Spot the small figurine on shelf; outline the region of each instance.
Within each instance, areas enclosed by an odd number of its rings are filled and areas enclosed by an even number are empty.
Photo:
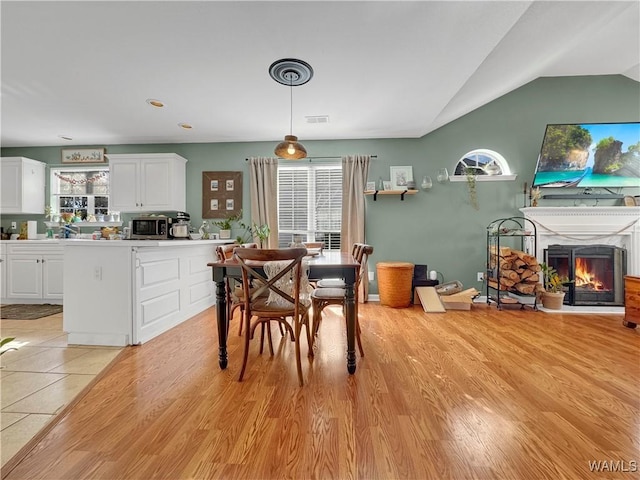
[[[201,235],[201,239],[209,239],[210,237],[210,229],[211,227],[207,220],[204,220],[200,228],[199,229],[199,234]]]
[[[536,187],[536,189],[532,189],[530,194],[531,198],[531,206],[533,207],[537,207],[541,195],[540,191],[540,187]]]

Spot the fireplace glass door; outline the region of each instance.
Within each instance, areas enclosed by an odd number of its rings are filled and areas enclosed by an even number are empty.
[[[624,304],[624,276],[626,272],[626,249],[605,245],[576,246],[568,245],[551,245],[545,251],[545,262],[550,266],[556,269],[561,277],[566,276],[571,281],[567,285],[567,292],[564,303],[570,305],[616,305],[620,306]]]

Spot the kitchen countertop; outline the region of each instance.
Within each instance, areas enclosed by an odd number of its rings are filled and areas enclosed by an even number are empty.
[[[203,240],[192,240],[188,239],[180,240],[101,240],[79,239],[37,239],[33,240],[3,240],[1,244],[57,244],[63,246],[76,246],[114,247],[143,247],[190,246],[213,245],[219,245],[233,243],[236,241],[231,239]]]

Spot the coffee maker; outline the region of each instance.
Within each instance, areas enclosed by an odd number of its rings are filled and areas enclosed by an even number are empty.
[[[178,211],[174,216],[170,218],[171,222],[170,226],[169,233],[170,238],[185,239],[190,238],[190,215],[185,212]]]

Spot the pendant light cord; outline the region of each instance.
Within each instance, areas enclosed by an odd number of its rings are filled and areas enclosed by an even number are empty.
[[[293,103],[292,96],[292,75],[294,75],[290,73],[289,75],[290,87],[290,135],[292,135],[292,116],[293,112],[292,101]]]

